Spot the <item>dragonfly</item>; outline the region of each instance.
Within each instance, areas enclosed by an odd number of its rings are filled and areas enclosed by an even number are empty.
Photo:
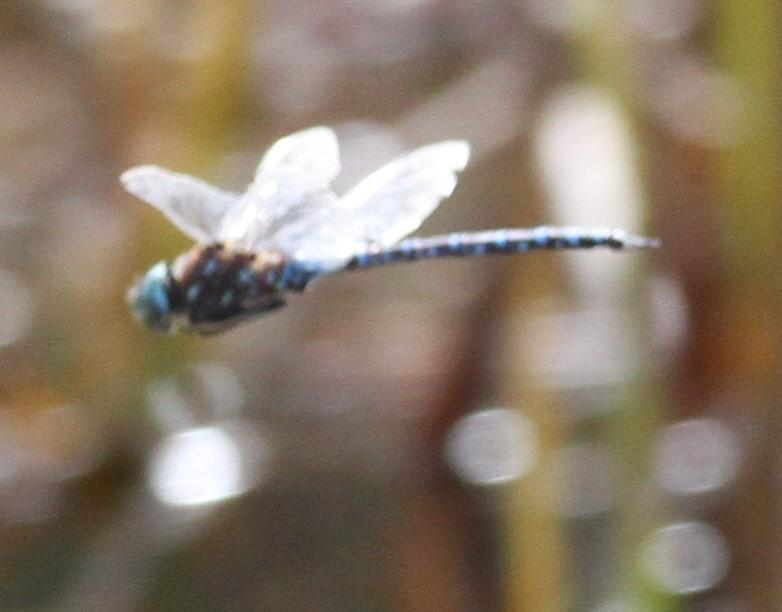
[[[330,187],[341,169],[337,135],[328,127],[318,126],[288,135],[274,143],[263,156],[250,185],[243,194],[225,191],[191,176],[150,165],[134,167],[121,174],[120,181],[127,191],[158,209],[197,244],[171,262],[156,262],[126,294],[134,317],[153,330],[172,333],[181,330],[208,334],[224,330],[250,318],[282,308],[289,294],[303,291],[316,279],[339,272],[434,258],[507,254],[546,249],[587,249],[595,247],[630,249],[657,247],[660,241],[612,228],[590,227],[563,227],[509,228],[423,237],[409,237],[456,187],[458,175],[468,163],[470,148],[465,140],[448,140],[424,146],[402,155],[365,177],[340,197]]]

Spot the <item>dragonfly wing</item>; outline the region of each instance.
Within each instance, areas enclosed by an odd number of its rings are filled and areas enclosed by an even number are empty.
[[[272,242],[273,246],[304,265],[320,272],[330,272],[339,269],[357,252],[367,245],[367,241],[360,236],[362,228],[360,222],[344,211],[325,208],[282,228],[274,236]]]
[[[203,243],[216,242],[218,238],[221,222],[227,211],[238,203],[241,196],[214,187],[205,182],[188,175],[177,173],[153,165],[145,165],[129,169],[121,175],[120,180],[126,190],[140,199],[154,206],[162,212],[183,232],[197,241]]]
[[[326,269],[337,269],[354,254],[370,245],[388,248],[415,230],[436,208],[442,200],[451,194],[457,183],[457,175],[466,165],[469,158],[469,145],[463,141],[446,141],[419,148],[392,161],[364,179],[342,198],[337,208],[323,208],[280,230],[274,237],[274,244],[300,261],[322,262]]]
[[[260,163],[256,172],[256,178],[275,173],[282,170],[294,170],[311,178],[314,182],[318,182],[325,186],[329,186],[339,173],[340,169],[340,163],[338,143],[335,133],[330,128],[323,126],[318,126],[291,134],[277,141],[266,153]]]
[[[310,189],[301,182],[305,179],[300,178],[289,183],[280,182],[275,186],[279,191],[277,198],[291,205],[284,210],[277,208],[277,216],[269,218],[264,205],[267,200],[246,196],[237,207],[238,214],[235,222],[229,218],[222,235],[225,242],[231,243],[234,247],[254,252],[277,248],[277,242],[271,238],[277,233],[284,232],[287,228],[298,226],[302,218],[308,218],[316,215],[324,209],[335,209],[338,205],[338,199],[332,191],[323,189]]]
[[[364,179],[345,195],[340,204],[361,223],[363,237],[368,241],[385,248],[391,246],[418,228],[425,219],[436,209],[440,202],[452,193],[457,183],[457,173],[464,169],[469,159],[469,145],[463,141],[446,141],[419,148],[392,161]]]
[[[337,202],[329,187],[340,169],[338,142],[333,131],[325,127],[316,127],[289,135],[275,143],[262,158],[252,183],[239,204],[231,209],[224,219],[220,232],[221,238],[249,250],[259,250],[274,231],[304,216],[311,214],[320,207],[333,205]]]

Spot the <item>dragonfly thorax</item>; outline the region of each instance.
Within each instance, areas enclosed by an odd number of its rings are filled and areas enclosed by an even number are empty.
[[[281,253],[274,251],[255,253],[233,250],[221,244],[198,245],[175,260],[170,266],[164,262],[156,263],[128,294],[136,318],[148,326],[159,331],[174,331],[182,329],[208,333],[222,330],[246,318],[284,305],[284,290],[300,288],[286,284],[290,265]]]

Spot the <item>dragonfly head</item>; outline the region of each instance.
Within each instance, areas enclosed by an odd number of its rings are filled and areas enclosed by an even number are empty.
[[[136,319],[151,329],[158,331],[167,331],[171,329],[177,314],[176,299],[179,289],[169,266],[166,262],[161,261],[153,266],[127,293],[127,300]]]

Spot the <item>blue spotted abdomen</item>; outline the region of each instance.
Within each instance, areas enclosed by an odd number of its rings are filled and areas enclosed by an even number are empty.
[[[455,233],[447,235],[407,239],[388,249],[371,248],[354,256],[347,264],[346,269],[367,268],[391,263],[436,258],[510,254],[545,249],[553,250],[566,249],[587,249],[597,247],[607,247],[613,249],[642,248],[656,247],[660,242],[617,229],[593,227],[541,227],[525,229],[500,229],[469,233]]]

